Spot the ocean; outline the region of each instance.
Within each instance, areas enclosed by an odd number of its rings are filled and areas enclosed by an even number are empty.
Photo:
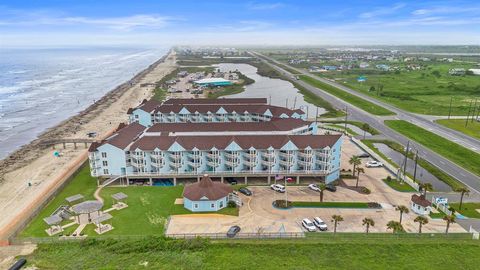
[[[151,49],[129,48],[89,48],[77,49],[70,48],[66,49],[0,49],[0,159],[5,157],[10,153],[35,139],[40,133],[83,110],[118,85],[132,78],[135,74],[144,69],[167,53],[168,48]]]

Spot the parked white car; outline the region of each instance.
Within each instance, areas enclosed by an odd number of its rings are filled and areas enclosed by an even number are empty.
[[[327,231],[328,229],[327,225],[326,224],[321,218],[317,217],[316,216],[313,220],[314,225],[320,229],[322,231]]]
[[[369,161],[366,163],[366,167],[370,168],[371,167],[381,167],[384,165],[380,162],[376,161],[371,160],[373,161]]]
[[[282,193],[286,192],[285,191],[285,186],[278,184],[273,184],[270,186],[272,190]]]
[[[320,191],[320,189],[317,184],[310,184],[309,183],[308,188],[314,191]]]
[[[315,232],[316,230],[316,228],[312,221],[310,221],[310,220],[306,218],[302,220],[302,225],[307,231],[311,232]]]

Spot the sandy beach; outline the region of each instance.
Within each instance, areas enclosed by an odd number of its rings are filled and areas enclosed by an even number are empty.
[[[80,139],[86,139],[88,131],[98,133],[96,140],[108,136],[121,123],[127,121],[127,109],[138,105],[145,98],[150,98],[153,94],[153,87],[139,87],[145,83],[155,83],[176,68],[176,57],[174,51],[170,53],[138,74],[134,78],[112,90],[100,100],[75,116],[46,131],[31,143],[24,146],[0,162],[0,240],[5,239],[12,233],[22,220],[28,217],[39,203],[69,177],[71,173],[87,159],[87,150],[82,143],[75,150],[73,145],[67,145],[66,149],[59,145],[54,149],[50,146],[41,145],[46,140],[71,138]],[[60,151],[61,157],[54,157],[54,151]]]

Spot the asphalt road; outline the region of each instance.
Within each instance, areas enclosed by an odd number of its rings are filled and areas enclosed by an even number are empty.
[[[413,123],[475,151],[479,151],[480,147],[480,141],[479,141],[461,133],[444,128],[418,115],[406,112],[390,105],[378,101],[367,96],[361,95],[353,90],[337,84],[328,80],[322,79],[315,76],[314,78],[325,82],[353,94],[361,97],[397,113],[395,116],[376,116],[362,110],[318,88],[312,86],[300,80],[296,82],[318,96],[330,103],[336,108],[342,110],[347,110],[349,120],[353,120],[365,122],[380,131],[387,138],[400,143],[406,146],[409,139],[386,126],[383,122],[386,119],[395,119],[408,121]],[[480,194],[480,177],[472,173],[425,147],[410,140],[410,146],[419,151],[419,156],[425,159],[445,172],[456,178],[468,186],[472,192],[476,192]],[[276,61],[257,53],[252,54],[268,59],[269,61],[259,58],[287,77],[293,77],[294,75],[280,67],[270,62],[279,63]],[[298,70],[300,73],[311,76],[308,72]]]

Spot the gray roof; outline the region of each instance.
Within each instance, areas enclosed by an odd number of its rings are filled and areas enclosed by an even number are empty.
[[[52,216],[47,217],[43,219],[48,225],[55,225],[59,224],[63,220],[60,216],[56,215],[52,215]]]
[[[112,215],[108,213],[103,213],[103,214],[93,219],[92,220],[93,223],[98,223],[96,224],[103,222],[112,218]]]
[[[112,197],[112,198],[118,201],[121,200],[126,199],[128,196],[125,194],[121,192],[117,193],[114,194],[110,196]]]
[[[73,203],[72,202],[80,200],[84,198],[84,196],[80,194],[77,194],[66,198],[65,200],[69,203]]]
[[[78,214],[86,214],[101,210],[103,206],[103,203],[95,200],[90,200],[92,201],[85,201],[80,203],[73,206],[72,207],[72,211]]]

